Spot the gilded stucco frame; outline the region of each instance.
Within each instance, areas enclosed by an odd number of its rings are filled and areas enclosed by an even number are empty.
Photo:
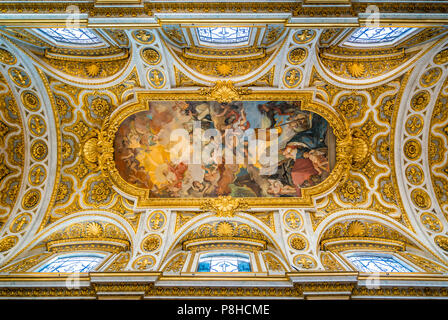
[[[336,141],[336,163],[329,177],[316,186],[302,189],[302,197],[272,197],[242,198],[248,207],[313,207],[313,197],[324,194],[334,189],[339,182],[345,179],[352,163],[352,135],[346,120],[328,107],[313,100],[313,91],[262,91],[236,88],[229,82],[227,83],[223,81],[212,88],[203,88],[194,90],[150,91],[136,91],[134,99],[126,103],[114,111],[104,122],[101,129],[93,139],[97,139],[96,143],[97,153],[96,166],[111,182],[113,186],[132,197],[137,199],[137,207],[179,207],[183,208],[190,207],[200,208],[209,200],[217,198],[150,198],[148,189],[138,188],[125,181],[121,176],[115,166],[114,159],[114,150],[113,146],[115,135],[121,123],[129,116],[138,112],[149,110],[149,101],[217,101],[221,102],[240,101],[301,101],[301,110],[312,111],[324,117],[332,128]],[[93,161],[84,157],[87,163]]]

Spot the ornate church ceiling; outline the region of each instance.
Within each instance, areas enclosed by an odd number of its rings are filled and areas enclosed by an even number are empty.
[[[200,250],[240,250],[252,252],[257,271],[269,278],[303,272],[349,272],[355,270],[341,252],[367,249],[395,253],[423,274],[448,272],[448,30],[443,24],[448,7],[445,1],[408,4],[382,2],[377,5],[393,21],[395,12],[409,13],[409,21],[417,21],[422,14],[428,14],[425,24],[397,23],[374,33],[361,26],[365,3],[345,0],[333,10],[294,2],[187,3],[135,1],[138,7],[116,7],[100,1],[87,1],[78,6],[81,25],[76,28],[64,28],[66,2],[48,6],[30,2],[1,2],[0,7],[0,230],[0,272],[13,273],[33,272],[56,254],[78,251],[103,252],[107,257],[97,270],[106,272],[147,271],[166,275],[165,291],[151,284],[142,285],[146,296],[211,295],[197,288],[179,293],[169,282],[172,275],[192,276]],[[118,163],[119,139],[146,117],[167,133],[177,128],[170,125],[189,113],[174,113],[187,101],[197,121],[204,104],[210,109],[239,101],[243,109],[263,101],[287,102],[311,119],[323,118],[333,140],[326,140],[327,163],[316,160],[319,179],[292,191],[284,185],[274,184],[246,169],[251,180],[228,191],[205,193],[202,189],[183,194],[177,189],[158,193],[140,177],[138,181],[126,174],[136,162]],[[289,285],[297,280],[292,276],[263,296],[303,296],[306,291],[321,290],[311,285]],[[161,151],[147,154],[148,166],[138,162],[148,173],[167,164]],[[354,280],[339,280],[342,284],[333,291],[350,289],[353,296],[370,295]],[[96,284],[76,294],[89,296],[112,289]],[[21,295],[7,287],[8,277],[0,278],[0,296]],[[226,19],[237,12],[247,19],[237,24],[226,24]],[[215,295],[244,295],[233,287]],[[446,288],[439,288],[427,295],[448,295]],[[197,25],[192,23],[201,10],[207,13]],[[222,12],[223,26],[216,27],[216,14]],[[217,113],[199,119],[213,123]],[[148,178],[155,186],[158,171]],[[277,106],[276,115],[289,113]],[[253,287],[248,295],[258,295]],[[245,189],[250,182],[258,186]]]

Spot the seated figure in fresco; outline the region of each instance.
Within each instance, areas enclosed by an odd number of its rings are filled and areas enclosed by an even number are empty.
[[[268,191],[267,189],[268,194],[275,196],[297,196],[297,195],[300,190],[288,185],[283,185],[281,181],[272,179],[268,179],[269,184]]]
[[[290,159],[288,168],[285,169],[287,175],[291,177],[289,181],[292,181],[292,185],[293,185],[299,188],[302,187],[303,183],[313,176],[318,174],[314,167],[313,162],[309,159],[303,157],[303,150],[299,150],[298,145],[291,144],[286,147],[282,152],[286,159]]]
[[[311,160],[313,164],[314,168],[318,173],[318,174],[322,174],[323,172],[322,170],[329,172],[329,163],[327,158],[326,157],[324,152],[318,149],[312,149],[314,150],[307,151],[303,153],[303,157]]]

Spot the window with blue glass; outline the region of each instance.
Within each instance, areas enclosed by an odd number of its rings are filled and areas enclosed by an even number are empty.
[[[42,28],[38,30],[54,41],[61,43],[79,45],[86,44],[96,44],[101,43],[100,38],[92,31],[88,29],[84,28]]]
[[[415,272],[415,270],[393,256],[391,255],[381,255],[366,253],[361,253],[359,254],[355,254],[347,255],[348,260],[353,264],[358,271],[365,272]]]
[[[216,44],[237,44],[248,43],[250,32],[250,27],[203,27],[201,28],[197,28],[198,39],[202,42]]]
[[[362,27],[364,28],[359,28],[352,33],[348,39],[347,42],[355,44],[390,44],[410,33],[413,28],[396,27],[388,27],[372,28]]]
[[[66,255],[57,257],[39,269],[38,272],[59,272],[63,273],[84,272],[89,272],[95,269],[101,262],[104,258],[104,255],[94,254],[78,254],[74,255]]]
[[[247,254],[233,253],[212,253],[208,254],[204,254],[200,257],[197,270],[199,272],[251,272],[251,268],[250,259]]]

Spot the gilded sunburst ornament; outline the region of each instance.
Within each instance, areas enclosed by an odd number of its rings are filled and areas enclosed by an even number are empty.
[[[221,222],[217,227],[216,231],[218,236],[223,237],[229,237],[233,235],[234,229],[232,225],[230,223],[226,222]]]
[[[100,72],[100,68],[97,64],[93,63],[86,66],[86,71],[89,77],[94,77],[98,76]]]
[[[348,232],[349,236],[360,237],[365,236],[366,232],[366,228],[364,224],[362,222],[358,221],[354,221],[350,223],[348,227]]]
[[[365,71],[365,69],[364,65],[360,63],[354,62],[355,63],[348,64],[347,68],[351,75],[356,78],[361,78]]]
[[[95,222],[90,222],[86,227],[86,234],[87,236],[96,238],[101,236],[103,232],[103,229],[100,224],[99,224]]]
[[[217,65],[216,64],[215,70],[216,68],[217,73],[222,76],[225,76],[229,75],[232,71],[232,66],[226,63],[221,63]]]

